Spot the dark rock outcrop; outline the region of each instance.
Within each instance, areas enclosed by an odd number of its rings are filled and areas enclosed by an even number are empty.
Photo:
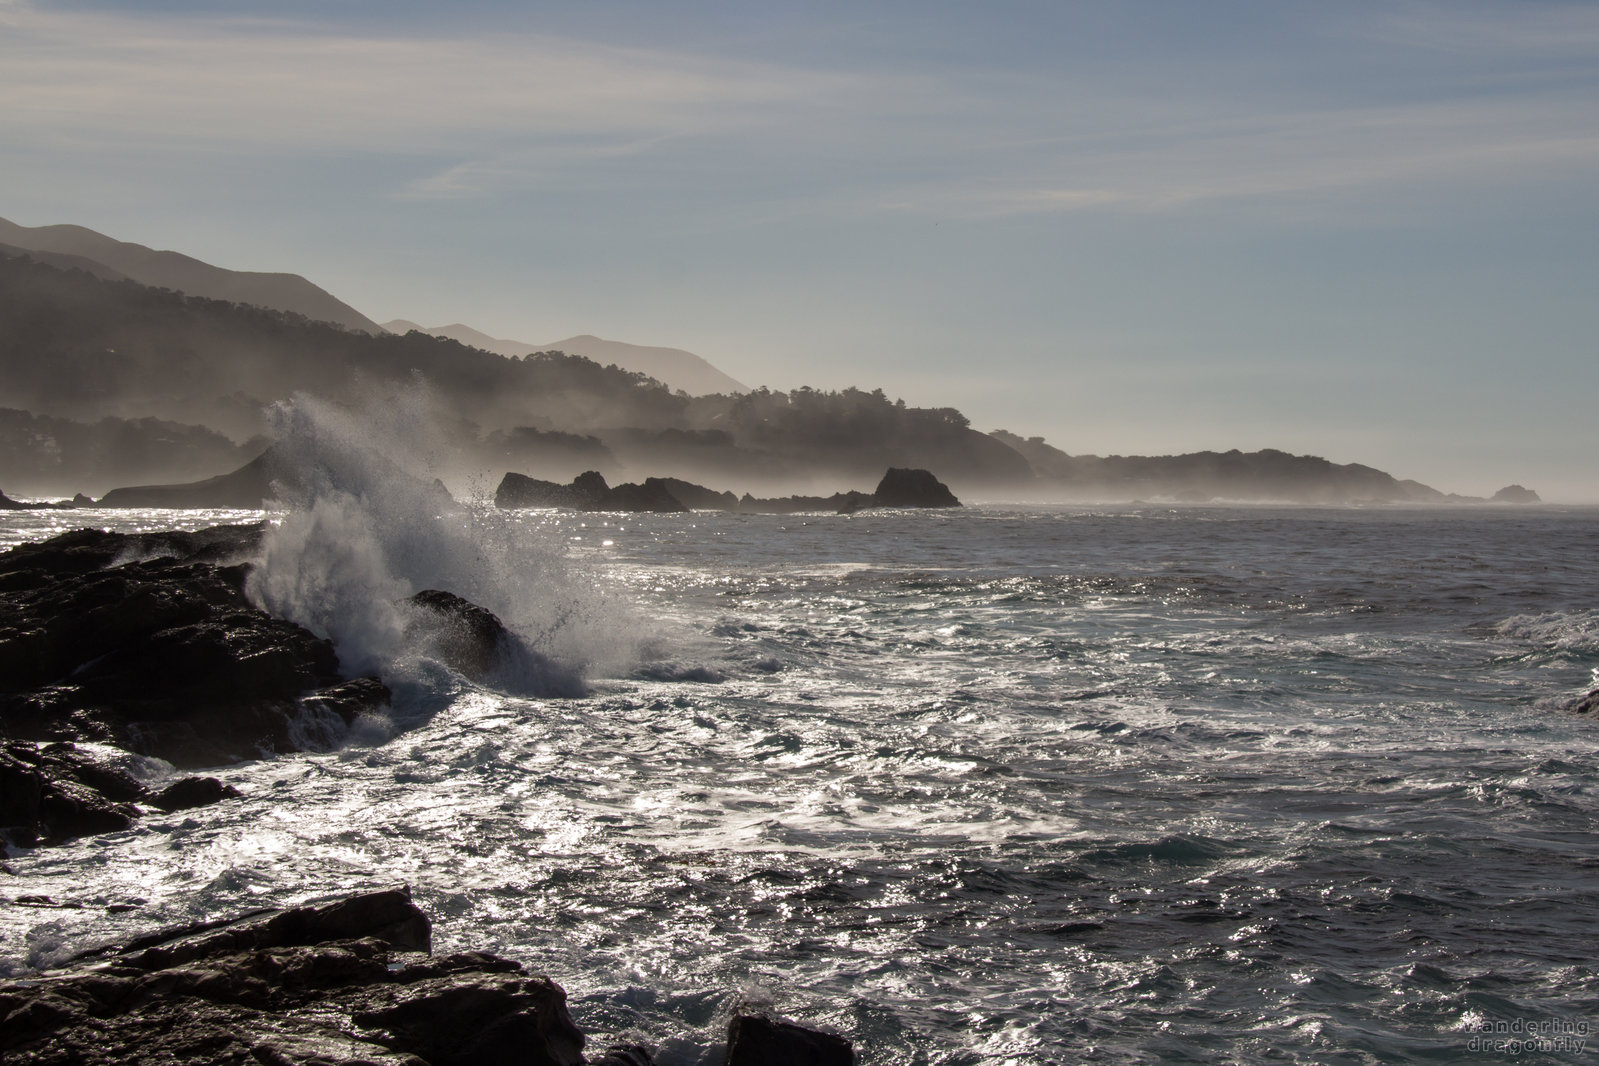
[[[204,927],[153,937],[117,952],[101,954],[92,969],[73,970],[0,985],[0,1060],[42,1066],[193,1062],[252,1064],[382,1064],[580,1066],[584,1038],[566,1011],[564,991],[547,977],[527,975],[518,963],[477,952],[429,958],[430,924],[403,889],[361,895],[324,906],[298,908],[219,927]]]
[[[503,509],[553,507],[586,511],[681,512],[689,509],[674,495],[665,479],[650,478],[641,484],[626,483],[611,488],[599,472],[589,471],[579,475],[569,486],[540,480],[512,472],[505,474],[495,493],[495,505]]]
[[[428,589],[400,601],[407,612],[406,636],[412,647],[475,681],[492,681],[519,693],[554,697],[581,696],[587,691],[581,677],[531,648],[494,613],[448,591]]]
[[[193,809],[211,805],[226,799],[238,798],[241,794],[238,790],[213,777],[188,777],[169,785],[150,798],[150,804],[166,812]]]
[[[155,793],[125,773],[90,756],[70,743],[37,744],[12,740],[0,747],[0,835],[23,847],[54,844],[77,837],[126,829],[149,807],[170,811],[198,808],[241,795],[238,791],[214,778],[189,777],[176,782]]]
[[[414,594],[401,602],[412,609],[406,633],[411,640],[425,638],[432,653],[453,669],[472,678],[480,678],[499,667],[516,639],[495,614],[455,594],[443,590],[429,589]]]
[[[135,780],[86,756],[70,744],[39,745],[9,740],[0,750],[0,832],[19,845],[30,847],[129,827],[140,813],[133,801],[145,798],[145,788]]]
[[[200,481],[182,484],[137,486],[113,489],[98,501],[97,506],[109,508],[192,508],[259,509],[288,490],[298,489],[301,483],[295,472],[283,461],[277,449],[269,449],[239,469]]]
[[[889,468],[873,493],[873,506],[895,508],[935,508],[958,507],[961,503],[948,488],[926,469]]]
[[[660,483],[677,500],[686,508],[692,510],[710,510],[737,511],[739,502],[738,497],[730,491],[720,492],[676,478],[648,479]]]
[[[0,554],[0,718],[11,737],[38,741],[99,740],[188,767],[216,765],[295,748],[289,729],[305,695],[332,689],[330,705],[349,721],[361,708],[344,687],[332,645],[290,621],[273,618],[249,603],[243,591],[247,564],[235,561],[258,543],[260,526],[218,527],[197,533],[121,534],[84,529]],[[388,699],[380,685],[362,690],[369,708]]]
[[[726,1066],[852,1066],[854,1059],[853,1047],[847,1039],[809,1029],[790,1023],[754,1015],[739,1014],[729,1022]]]
[[[74,501],[50,502],[22,502],[10,498],[3,493],[0,493],[0,511],[13,510],[52,510],[71,509],[79,505],[76,501],[83,497],[75,497]]]
[[[578,483],[564,485],[534,478],[513,472],[507,472],[496,489],[495,500],[496,507],[505,509],[554,507],[585,510],[591,501],[586,494],[578,492]]]
[[[961,506],[954,494],[927,470],[890,468],[873,493],[855,491],[839,492],[827,497],[797,495],[781,498],[757,498],[747,493],[740,497],[674,478],[648,478],[642,483],[608,487],[602,476],[592,471],[579,476],[570,486],[542,481],[511,472],[505,475],[496,492],[495,504],[502,508],[554,507],[590,511],[629,511],[678,512],[689,510],[716,510],[755,514],[787,514],[807,512],[831,512],[846,514],[869,508],[936,508]]]
[[[475,951],[431,957],[431,924],[404,888],[364,893],[336,901],[170,930],[80,955],[69,968],[0,983],[0,1062],[46,1066],[140,1066],[180,1062],[280,1066],[583,1066],[585,1037],[568,1012],[563,989],[547,976],[529,974],[518,962]],[[854,1050],[846,1038],[755,1015],[739,1014],[728,1025],[727,1066],[853,1066]],[[589,1066],[652,1066],[652,1053],[640,1044],[612,1045]]]
[[[1520,505],[1537,504],[1543,502],[1537,493],[1518,484],[1512,484],[1497,491],[1491,498],[1492,502],[1516,504]]]
[[[961,506],[960,502],[947,487],[928,471],[920,469],[890,468],[880,481],[875,491],[869,494],[856,491],[840,492],[828,497],[797,496],[762,499],[746,495],[740,501],[737,510],[742,513],[785,514],[818,511],[832,511],[843,515],[874,508],[940,508]]]
[[[641,484],[625,483],[612,488],[602,505],[592,509],[611,511],[666,513],[680,513],[690,510],[670,490],[661,478],[648,478]]]
[[[1599,713],[1599,689],[1595,689],[1584,696],[1571,701],[1566,706],[1567,711],[1580,714]]]

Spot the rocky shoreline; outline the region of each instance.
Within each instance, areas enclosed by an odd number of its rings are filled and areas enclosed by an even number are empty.
[[[8,853],[129,828],[148,811],[192,810],[240,796],[218,777],[193,774],[153,790],[89,748],[95,744],[165,760],[178,769],[212,768],[299,750],[317,725],[348,724],[385,706],[391,695],[378,677],[343,678],[332,645],[292,622],[272,617],[249,602],[244,587],[266,527],[255,524],[145,535],[80,530],[0,553],[0,828]],[[413,1066],[493,1063],[580,1064],[584,1039],[566,1012],[564,991],[546,976],[528,976],[517,962],[477,953],[429,957],[430,924],[402,889],[228,923],[170,931],[80,959],[65,970],[0,983],[0,1063],[223,1063]],[[402,602],[410,635],[468,677],[531,654],[490,612],[446,591],[426,589]],[[772,1019],[740,1015],[730,1022],[728,1064],[842,1064],[854,1061],[847,1041]],[[27,892],[24,862],[0,863],[11,906],[59,906]],[[651,1051],[629,1046],[610,1049],[593,1062],[619,1066],[649,1066]]]
[[[171,930],[83,957],[67,969],[0,983],[0,1062],[33,1066],[123,1066],[181,1061],[265,1066],[651,1066],[653,1052],[640,1045],[613,1045],[591,1060],[583,1055],[587,1039],[568,1013],[565,991],[547,975],[530,974],[516,961],[478,952],[431,955],[431,923],[404,888],[365,893],[326,903]],[[846,1066],[855,1060],[849,1041],[766,1016],[736,1013],[729,1021],[726,1066]]]

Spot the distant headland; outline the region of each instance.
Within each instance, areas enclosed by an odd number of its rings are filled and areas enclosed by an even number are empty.
[[[1042,501],[1273,502],[1327,505],[1488,503],[1452,494],[1369,467],[1269,449],[1145,457],[1070,455],[1038,437],[976,430],[956,407],[915,408],[878,390],[748,389],[691,353],[576,337],[543,351],[457,326],[392,333],[299,276],[228,271],[173,252],[158,252],[73,226],[24,227],[0,220],[0,373],[8,386],[0,418],[0,487],[15,497],[102,495],[111,507],[190,485],[195,499],[243,486],[236,504],[261,499],[245,471],[269,451],[274,403],[311,396],[366,418],[406,418],[432,475],[462,486],[511,471],[560,485],[588,470],[611,482],[738,485],[753,501],[805,497],[875,480],[886,469],[930,469],[966,498]],[[1491,497],[1496,503],[1537,503],[1537,493],[1513,484]]]

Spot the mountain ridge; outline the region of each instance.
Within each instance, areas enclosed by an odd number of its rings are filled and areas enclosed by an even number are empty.
[[[80,225],[66,224],[26,227],[0,217],[0,244],[57,259],[100,276],[108,276],[70,259],[85,260],[141,284],[180,291],[193,296],[261,306],[300,314],[314,321],[328,322],[349,329],[375,334],[385,332],[381,326],[300,275],[281,272],[237,271],[219,267],[181,253],[119,240]]]
[[[645,374],[676,390],[681,390],[691,395],[734,394],[749,392],[749,387],[728,375],[700,356],[682,349],[659,346],[648,346],[604,339],[591,334],[583,334],[541,345],[495,337],[462,323],[428,328],[406,319],[394,319],[382,324],[390,332],[403,333],[415,330],[508,357],[526,356],[540,352],[557,351],[590,359],[602,365],[617,365],[623,369]]]
[[[735,395],[674,392],[649,376],[574,354],[502,355],[423,332],[367,334],[286,312],[101,277],[29,257],[0,256],[0,390],[8,405],[9,447],[0,450],[0,488],[25,475],[36,484],[68,476],[97,454],[124,456],[144,450],[168,470],[238,453],[245,439],[271,429],[264,412],[270,404],[299,395],[388,418],[395,404],[418,404],[412,428],[430,440],[428,455],[468,479],[509,470],[560,479],[584,469],[681,478],[703,484],[760,479],[773,495],[889,467],[925,468],[967,495],[993,499],[1220,499],[1331,503],[1459,501],[1372,468],[1269,450],[1157,457],[1068,455],[1037,437],[977,432],[956,408],[913,408],[876,390],[759,389]],[[178,478],[138,475],[125,482],[150,484]]]

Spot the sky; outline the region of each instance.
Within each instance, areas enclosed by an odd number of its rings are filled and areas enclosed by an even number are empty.
[[[940,0],[529,3],[498,0],[0,1],[0,216],[28,226],[69,222],[234,269],[299,272],[375,320],[458,323],[536,345],[580,333],[694,351],[749,386],[880,389],[915,405],[960,407],[978,428],[1038,435],[1071,454],[1154,454],[1270,447],[1370,465],[1450,491],[1483,496],[1516,481],[1557,502],[1599,498],[1599,3],[1142,0],[1114,3]]]

